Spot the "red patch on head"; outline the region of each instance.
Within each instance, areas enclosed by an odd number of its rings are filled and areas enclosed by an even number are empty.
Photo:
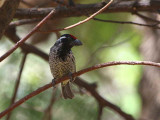
[[[70,34],[70,36],[74,39],[78,39],[76,37]]]

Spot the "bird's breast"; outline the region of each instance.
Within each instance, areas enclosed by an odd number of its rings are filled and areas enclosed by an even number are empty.
[[[72,53],[67,55],[65,59],[63,61],[61,58],[60,59],[56,53],[51,53],[50,51],[49,60],[49,61],[51,72],[54,78],[56,78],[56,79],[61,77],[65,75],[68,75],[70,73],[74,73],[76,70],[75,64],[75,60],[73,55]]]

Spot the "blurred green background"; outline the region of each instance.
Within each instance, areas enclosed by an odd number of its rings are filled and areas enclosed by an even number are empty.
[[[139,51],[139,47],[141,43],[143,36],[138,28],[134,26],[122,24],[109,23],[90,20],[90,21],[74,28],[64,31],[60,32],[61,34],[68,33],[72,34],[76,37],[83,42],[83,46],[73,48],[73,52],[75,56],[76,60],[77,71],[97,64],[112,61],[135,61],[142,60]],[[80,76],[85,80],[90,83],[97,83],[97,90],[102,97],[120,107],[123,111],[132,115],[136,118],[138,118],[140,111],[141,106],[141,102],[137,90],[138,84],[142,74],[142,66],[135,66],[122,65],[118,66],[107,67],[100,69],[84,74]],[[52,111],[53,120],[96,120],[98,113],[98,105],[95,99],[89,94],[85,94],[81,95],[76,85],[72,85],[75,93],[75,98],[71,100],[66,100],[62,99],[61,94],[60,86],[56,86],[58,90],[54,93],[56,100],[53,104]],[[21,80],[16,100],[18,100],[36,89],[52,81],[52,77],[49,67],[48,63],[39,57],[33,54],[29,54],[26,61]],[[2,111],[8,107],[12,96],[15,83],[18,74],[20,63],[23,57],[23,54],[20,48],[9,57],[0,64],[0,111]],[[32,98],[14,110],[12,115],[11,120],[41,120],[43,117],[45,112],[44,111],[50,102],[51,97],[53,93],[53,88],[52,88]],[[129,14],[117,14],[102,14],[95,17],[109,20],[131,20],[135,18]],[[48,54],[50,48],[56,40],[56,35],[52,33],[48,41],[35,45],[40,49],[44,51]],[[107,120],[116,120],[122,118],[115,112],[106,107],[103,112],[102,119]],[[0,54],[2,54],[14,45],[12,43],[6,39],[8,38],[2,37],[0,49]],[[78,17],[76,18],[69,18],[64,20],[65,22],[62,26],[66,26],[77,22],[86,18],[87,17]],[[25,26],[17,27],[17,32],[22,38],[28,32],[25,28]]]

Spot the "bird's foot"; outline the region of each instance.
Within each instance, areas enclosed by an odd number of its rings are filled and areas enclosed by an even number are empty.
[[[70,72],[69,74],[70,82],[73,82],[74,80],[73,74]]]
[[[55,79],[52,79],[52,85],[55,89],[56,88],[55,84],[56,85]]]

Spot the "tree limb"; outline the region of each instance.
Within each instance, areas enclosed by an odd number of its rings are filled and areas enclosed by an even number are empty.
[[[73,77],[76,77],[88,72],[99,69],[105,67],[113,66],[118,65],[146,65],[151,66],[160,67],[160,63],[158,63],[147,61],[115,61],[106,63],[100,64],[98,64],[94,66],[84,69],[72,74]],[[29,99],[37,95],[51,87],[64,81],[71,78],[69,77],[71,76],[65,76],[63,77],[59,79],[58,78],[56,82],[55,80],[55,84],[53,86],[52,82],[47,84],[42,87],[41,87],[34,91],[29,94],[23,98],[16,102],[11,106],[2,112],[0,114],[0,118],[1,118],[7,114],[20,105]]]
[[[11,54],[19,47],[32,35],[45,23],[46,23],[46,22],[51,16],[52,15],[54,14],[55,10],[54,8],[47,16],[34,27],[31,31],[32,32],[30,32],[23,38],[19,41],[9,50],[4,54],[1,56],[0,57],[0,62],[4,60],[6,58]]]
[[[3,5],[0,9],[0,40],[3,35],[5,31],[5,30],[10,22],[11,22],[14,15],[16,11],[16,10],[18,7],[20,0],[5,0],[4,4]]]
[[[97,120],[101,120],[103,111],[103,105],[102,107],[99,103],[98,115]]]
[[[47,61],[48,61],[48,57],[49,58],[47,54],[37,48],[32,45],[25,43],[24,43],[20,46],[23,52],[32,53],[38,56]],[[16,33],[15,28],[11,27],[12,28],[8,28],[5,33],[5,34],[10,40],[11,41],[15,43],[17,43],[20,39],[18,35]]]
[[[32,35],[45,23],[46,23],[46,22],[51,16],[52,15],[55,13],[55,9],[53,9],[47,16],[34,27],[31,32],[28,33],[24,38],[19,41],[9,50],[4,54],[1,56],[0,57],[0,62],[2,61],[10,55],[19,47]],[[74,27],[86,22],[91,19],[98,14],[102,12],[111,4],[113,0],[109,0],[111,1],[102,8],[86,19],[75,24],[64,28],[62,29],[58,29],[54,31],[57,31],[66,30]]]
[[[149,17],[147,16],[145,16],[139,13],[135,12],[134,14],[141,18],[146,20],[149,21],[157,23],[160,23],[160,21]]]
[[[153,28],[158,29],[160,29],[160,27],[156,26],[159,25],[157,23],[151,24],[144,24],[130,21],[124,21],[110,20],[105,20],[97,18],[93,18],[93,20],[94,20],[102,22],[116,23],[119,24],[129,24],[141,26]]]
[[[53,104],[54,104],[56,100],[55,93],[56,90],[52,92],[52,96],[50,102],[47,107],[44,111],[44,115],[42,119],[42,120],[51,120],[52,118],[52,110]],[[47,118],[48,118],[49,119],[47,119]]]
[[[147,1],[144,0],[144,1],[137,2],[135,6],[135,1],[120,1],[122,2],[112,4],[109,8],[104,11],[103,13],[112,13],[125,12],[134,13],[135,11],[140,12],[156,12],[159,10],[160,6],[160,1],[158,1],[157,0],[156,5],[154,1],[151,2]],[[72,7],[68,8],[64,7],[56,8],[56,10],[54,16],[51,18],[55,19],[60,18],[72,17],[87,16],[94,13],[103,7],[105,3],[103,2],[99,3],[93,4],[79,4],[74,6],[76,7]],[[54,8],[32,8],[30,9],[18,9],[14,17],[20,19],[25,19],[38,18],[42,18],[48,14]]]
[[[26,59],[27,55],[27,53],[24,53],[24,55],[20,66],[20,70],[16,81],[14,90],[13,94],[10,105],[12,105],[15,101],[19,87],[20,82],[22,73]],[[11,116],[11,111],[7,116],[6,120],[9,120]]]
[[[70,29],[84,23],[90,20],[95,17],[95,16],[99,14],[109,7],[109,5],[112,5],[110,4],[114,1],[113,0],[109,0],[111,1],[109,2],[103,7],[99,10],[87,18],[72,25],[68,26],[64,28],[47,31],[43,31],[46,32],[48,33],[49,32],[55,32],[65,30]],[[39,32],[44,32],[42,31],[41,31]]]
[[[21,19],[23,20],[14,21],[9,24],[9,27],[14,27],[26,24],[30,24],[35,23],[41,21],[41,19]]]

